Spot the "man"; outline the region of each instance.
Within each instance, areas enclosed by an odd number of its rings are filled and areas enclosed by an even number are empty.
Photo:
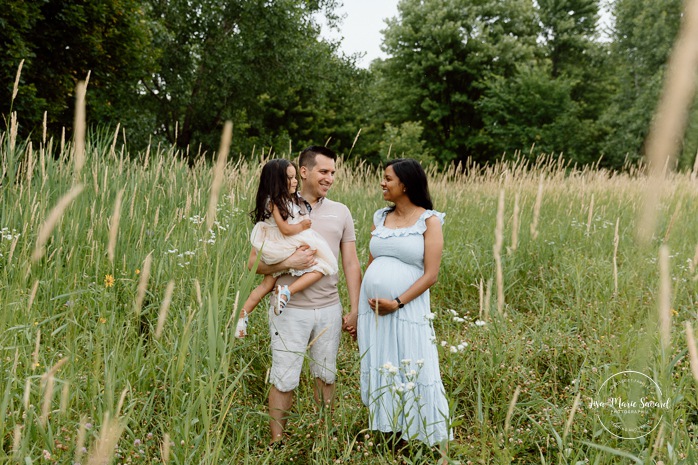
[[[282,440],[288,413],[293,403],[293,392],[298,385],[306,350],[309,354],[311,374],[315,377],[314,390],[315,401],[322,407],[331,408],[335,392],[336,360],[342,327],[355,336],[361,276],[360,266],[356,251],[354,226],[351,214],[346,206],[325,198],[333,183],[336,170],[336,154],[324,146],[312,146],[301,152],[299,159],[299,170],[302,183],[300,194],[312,221],[312,228],[325,238],[339,262],[340,255],[349,297],[351,312],[344,318],[337,287],[338,275],[323,276],[317,283],[293,295],[287,306],[278,315],[270,308],[269,316],[272,356],[272,366],[270,374],[271,389],[268,400],[272,443]],[[300,270],[310,268],[315,262],[312,250],[301,248],[283,262],[273,265],[258,263],[257,273],[270,274],[291,269]],[[283,274],[278,278],[277,285],[287,285],[297,278],[289,274]],[[256,260],[256,250],[252,249],[248,264],[251,268]]]

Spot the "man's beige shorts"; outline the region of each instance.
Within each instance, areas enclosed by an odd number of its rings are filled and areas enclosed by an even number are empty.
[[[328,307],[317,309],[301,309],[289,307],[284,308],[280,315],[275,315],[272,309],[268,311],[272,356],[272,366],[270,374],[270,381],[280,392],[290,392],[298,386],[304,359],[308,356],[311,375],[329,384],[334,384],[336,377],[336,361],[341,334],[343,308],[339,303]]]

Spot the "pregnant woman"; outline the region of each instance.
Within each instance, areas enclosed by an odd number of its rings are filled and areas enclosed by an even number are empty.
[[[385,432],[392,432],[405,441],[416,439],[429,445],[444,444],[452,437],[449,426],[449,408],[440,375],[437,351],[431,317],[429,288],[437,281],[443,246],[442,226],[444,214],[433,210],[425,172],[417,161],[409,159],[396,159],[387,163],[381,185],[384,199],[394,205],[378,210],[374,215],[371,235],[369,264],[362,282],[357,328],[357,335],[361,358],[361,388],[362,400],[369,410],[369,429]]]

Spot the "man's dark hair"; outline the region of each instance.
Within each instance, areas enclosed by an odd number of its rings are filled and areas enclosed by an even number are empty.
[[[317,146],[313,145],[308,147],[301,152],[299,158],[299,167],[305,167],[310,170],[315,166],[315,160],[317,155],[322,155],[336,161],[337,155],[334,151],[324,146]]]

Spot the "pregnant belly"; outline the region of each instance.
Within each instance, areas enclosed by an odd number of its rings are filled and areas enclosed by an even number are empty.
[[[377,257],[371,264],[363,277],[362,286],[367,298],[393,298],[408,289],[423,273],[422,269],[413,265],[407,264],[394,257]]]

